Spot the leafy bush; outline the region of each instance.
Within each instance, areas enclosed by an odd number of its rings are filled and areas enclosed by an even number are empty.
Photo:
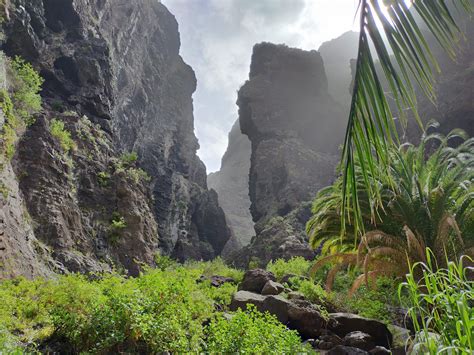
[[[115,243],[117,242],[121,234],[121,231],[127,227],[127,224],[125,218],[118,213],[114,212],[111,219],[110,224],[108,227],[108,236],[110,240],[110,242]]]
[[[57,119],[53,119],[50,123],[49,127],[51,135],[56,138],[59,142],[63,151],[67,153],[71,150],[76,148],[76,144],[71,137],[71,133],[65,128],[64,122]]]
[[[435,354],[446,353],[469,354],[474,353],[474,283],[472,279],[473,268],[466,265],[473,264],[473,259],[466,256],[461,257],[458,261],[448,261],[446,268],[436,268],[434,256],[431,250],[427,249],[426,263],[420,262],[410,266],[410,272],[407,276],[407,281],[400,286],[399,295],[404,291],[408,292],[410,304],[409,313],[414,322],[415,329],[418,334],[417,340],[424,339],[418,346],[423,353]],[[430,336],[430,332],[437,333],[439,337]],[[421,278],[417,275],[421,273]]]
[[[376,280],[376,288],[370,288],[365,285],[360,287],[352,297],[344,297],[343,300],[344,305],[351,311],[356,313],[366,318],[377,319],[388,324],[394,322],[392,310],[388,306],[399,306],[400,304],[397,294],[398,285],[399,283],[392,279],[385,277],[381,277]],[[402,297],[403,302],[406,297]]]
[[[44,80],[32,66],[21,58],[17,56],[11,62],[11,66],[13,71],[14,81],[13,100],[17,114],[25,123],[30,124],[32,123],[31,115],[37,112],[41,109],[42,101],[39,93]]]
[[[180,267],[170,271],[150,270],[138,278],[126,278],[116,275],[102,275],[95,281],[88,280],[85,276],[77,275],[59,276],[57,280],[45,281],[41,280],[33,281],[23,280],[5,281],[0,284],[0,323],[6,329],[0,336],[3,342],[0,349],[15,346],[37,344],[53,334],[53,339],[62,339],[77,352],[98,352],[105,351],[114,352],[124,349],[134,352],[139,350],[152,353],[164,351],[179,352],[199,351],[201,345],[203,332],[202,323],[214,310],[212,300],[205,297],[196,282],[196,271]]]
[[[206,342],[207,345],[206,350],[211,353],[240,354],[261,354],[270,353],[285,354],[308,353],[313,350],[309,347],[301,344],[301,340],[296,332],[289,330],[272,315],[259,313],[253,305],[249,305],[247,311],[238,310],[230,319],[220,316],[213,319],[206,330],[207,337]]]
[[[312,272],[329,263],[335,264],[334,272],[349,265],[358,265],[363,272],[355,281],[350,292],[352,293],[365,282],[372,280],[380,276],[394,276],[403,277],[409,270],[409,262],[414,263],[418,261],[426,262],[424,249],[430,246],[440,265],[444,263],[446,253],[452,260],[465,253],[473,253],[474,241],[472,233],[474,226],[473,172],[474,164],[474,138],[467,139],[466,134],[460,130],[454,130],[446,136],[434,133],[426,135],[418,147],[406,144],[390,150],[390,174],[378,174],[376,179],[371,180],[370,185],[379,188],[382,206],[377,210],[376,218],[371,218],[374,206],[362,196],[367,196],[366,192],[360,191],[360,208],[363,210],[365,233],[361,238],[350,233],[354,230],[351,225],[347,225],[344,232],[341,228],[341,195],[342,182],[340,178],[334,185],[319,192],[313,206],[313,216],[307,226],[307,231],[311,238],[311,244],[315,249],[324,243],[323,253],[329,251],[330,255],[319,259],[312,268]],[[325,288],[331,289],[333,276],[331,273]],[[453,142],[462,142],[453,148]],[[359,247],[354,251],[355,240]]]
[[[100,186],[104,187],[108,186],[111,176],[108,172],[102,171],[97,174],[97,179]]]
[[[310,262],[302,257],[294,257],[286,261],[286,260],[282,259],[278,259],[274,261],[270,261],[267,266],[266,269],[274,274],[279,281],[284,275],[288,274],[292,274],[302,276],[308,276],[308,271],[311,264]]]
[[[138,158],[138,154],[135,152],[129,152],[131,153],[126,153],[122,154],[120,158],[120,162],[123,166],[128,167],[132,166],[136,162]]]

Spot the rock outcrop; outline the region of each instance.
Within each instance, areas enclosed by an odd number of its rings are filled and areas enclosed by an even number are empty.
[[[232,232],[232,236],[225,248],[225,252],[229,253],[249,244],[253,236],[255,235],[254,226],[250,212],[250,201],[248,192],[251,148],[250,142],[246,136],[241,133],[239,121],[236,121],[233,126],[229,134],[229,141],[227,149],[222,159],[221,167],[219,171],[208,175],[208,183],[209,187],[217,191],[220,205],[225,212],[228,224]]]
[[[13,163],[26,210],[31,217],[33,228],[17,243],[27,245],[31,232],[50,252],[50,256],[63,270],[90,271],[106,268],[112,263],[133,273],[138,272],[135,260],[151,264],[154,254],[160,250],[179,259],[211,259],[220,253],[230,236],[224,213],[218,204],[217,194],[207,188],[205,167],[196,154],[198,143],[194,135],[192,95],[196,87],[194,72],[179,56],[180,44],[177,21],[161,2],[151,0],[140,1],[64,0],[13,0],[10,5],[10,19],[5,26],[6,37],[3,47],[8,56],[20,55],[37,69],[45,79],[42,94],[45,107],[32,126],[28,128],[18,147]],[[54,118],[63,121],[75,140],[78,149],[64,156],[47,129]],[[132,152],[138,153],[138,161],[127,167],[120,167],[120,156]],[[119,228],[120,236],[110,241],[110,230]],[[3,240],[9,242],[20,237],[4,233]]]
[[[307,219],[303,215],[309,216],[308,205],[301,205],[306,201],[311,201],[317,191],[331,182],[335,174],[335,169],[338,159],[338,147],[342,139],[345,118],[343,108],[332,99],[328,91],[328,84],[321,55],[315,51],[306,51],[268,43],[255,45],[252,57],[249,79],[239,91],[238,95],[239,117],[241,129],[251,142],[251,162],[249,180],[249,192],[251,203],[251,213],[255,223],[256,237],[250,246],[231,260],[242,260],[243,253],[250,259],[257,250],[263,249],[267,251],[262,264],[276,257],[289,257],[302,254],[309,257],[313,256],[307,245],[307,238],[304,232],[304,225]],[[279,237],[275,238],[275,231],[268,232],[269,237],[263,239],[264,231],[275,226],[275,220],[279,217],[283,217],[282,228],[278,231]],[[275,239],[269,247],[268,238]],[[296,254],[289,250],[299,250]]]

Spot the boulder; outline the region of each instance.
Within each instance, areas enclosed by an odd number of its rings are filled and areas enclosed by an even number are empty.
[[[248,291],[257,293],[261,293],[263,288],[268,281],[276,281],[275,276],[271,272],[261,269],[254,269],[252,270],[248,270],[245,274],[243,280],[239,286],[238,290]]]
[[[328,334],[320,336],[317,340],[317,348],[323,350],[329,350],[339,345],[342,345],[343,341],[340,337],[334,334]]]
[[[256,306],[258,310],[262,310],[264,299],[265,301],[266,297],[259,294],[241,290],[234,294],[229,308],[231,311],[235,311],[240,308],[240,309],[244,310],[247,308],[247,304],[252,304]]]
[[[301,293],[296,291],[292,291],[288,293],[288,299],[294,300],[292,299],[299,300],[304,300],[305,298],[305,296]]]
[[[339,345],[327,351],[326,355],[364,355],[369,354],[367,351],[357,348],[347,346]]]
[[[334,324],[330,324],[330,330],[337,334],[338,336],[343,337],[352,332],[361,331],[371,336],[374,344],[390,348],[393,340],[392,334],[391,333],[385,324],[379,321],[365,318],[354,314],[346,313],[331,313],[330,318],[336,321]]]
[[[371,336],[368,334],[364,333],[360,331],[355,331],[346,335],[343,340],[344,345],[361,349],[368,351],[374,348],[375,346]]]
[[[318,309],[313,306],[310,302],[302,300],[292,300],[288,302],[288,320],[289,318],[288,328],[297,330],[303,338],[314,338],[320,335],[322,329],[326,326],[327,322],[321,315]]]
[[[322,334],[323,330],[327,325],[326,320],[321,315],[318,309],[313,306],[310,302],[299,300],[289,300],[277,295],[270,295],[266,296],[242,290],[235,293],[229,308],[233,312],[239,308],[245,310],[248,304],[253,304],[261,312],[268,312],[276,317],[282,323],[287,325],[291,329],[298,331],[301,336],[306,339],[311,338],[315,338]]]
[[[377,346],[368,352],[371,354],[376,355],[388,355],[393,353],[384,347],[378,346]]]
[[[275,316],[281,323],[286,324],[289,322],[289,309],[291,302],[281,296],[277,295],[266,296],[263,306],[263,311],[267,311]],[[300,329],[295,329],[298,330]]]
[[[270,280],[268,281],[267,281],[262,290],[262,295],[277,295],[284,291],[284,289],[285,289],[283,285],[277,282]]]

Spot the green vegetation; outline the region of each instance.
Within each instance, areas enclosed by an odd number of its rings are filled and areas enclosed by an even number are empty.
[[[127,227],[126,219],[117,212],[114,212],[108,228],[108,234],[109,238],[112,243],[116,243],[118,240],[120,236],[122,231]]]
[[[104,187],[108,186],[111,176],[108,172],[107,172],[101,171],[103,172],[99,172],[97,176],[97,179],[100,186]]]
[[[474,139],[466,139],[465,134],[459,130],[455,130],[446,137],[436,133],[426,135],[418,147],[406,144],[397,149],[390,150],[390,175],[377,174],[369,175],[371,185],[380,186],[381,196],[381,209],[374,220],[371,216],[369,199],[360,199],[359,203],[363,216],[364,228],[367,232],[359,239],[354,234],[348,233],[342,234],[339,221],[342,202],[340,190],[342,186],[341,178],[332,186],[321,191],[314,202],[312,219],[308,223],[307,228],[313,248],[324,242],[323,253],[328,252],[332,254],[319,259],[312,268],[313,272],[326,263],[336,263],[335,271],[348,265],[358,265],[364,272],[355,281],[351,292],[355,291],[361,284],[382,275],[403,277],[409,270],[409,264],[421,261],[426,262],[424,249],[429,246],[433,251],[438,261],[442,265],[446,254],[451,259],[455,259],[464,253],[472,256],[474,243],[474,201],[472,197],[474,192]],[[359,196],[368,196],[361,180]],[[358,240],[358,248],[353,252],[354,240]],[[328,277],[327,288],[331,288],[331,277]],[[450,142],[461,142],[454,148]],[[346,231],[351,230],[348,224]]]
[[[121,155],[118,161],[115,166],[117,172],[122,172],[126,173],[127,177],[131,179],[134,183],[138,184],[142,181],[148,182],[151,181],[151,177],[142,169],[136,167],[137,162],[138,158],[138,154],[135,152],[131,152],[129,153],[125,153]]]
[[[3,60],[6,67],[7,75],[6,81],[8,90],[4,88],[0,90],[0,107],[5,115],[6,121],[2,128],[1,137],[3,155],[8,159],[12,158],[15,152],[15,146],[20,131],[26,126],[33,123],[33,114],[37,113],[41,108],[41,97],[39,94],[43,80],[30,64],[26,62],[19,57],[16,57],[12,60]]]
[[[126,153],[122,154],[120,158],[120,162],[123,166],[128,167],[129,167],[136,163],[138,158],[138,156],[136,152],[129,152],[131,153]]]
[[[401,285],[399,292],[407,291],[409,295],[409,313],[414,322],[415,329],[418,333],[419,353],[439,354],[443,353],[472,354],[474,350],[474,310],[472,306],[474,302],[474,283],[472,279],[473,269],[467,266],[473,264],[473,259],[464,256],[457,261],[448,261],[446,267],[438,268],[435,263],[433,252],[427,248],[426,263],[420,262],[410,266],[410,272],[407,276],[406,282]],[[429,336],[431,332],[437,333],[438,337]],[[422,273],[421,280],[417,274]]]
[[[287,274],[292,274],[302,276],[309,276],[308,272],[311,265],[310,261],[307,260],[302,257],[294,257],[286,261],[287,260],[282,259],[278,259],[274,261],[270,261],[267,266],[266,269],[274,274],[279,281],[282,277]]]
[[[27,125],[33,123],[32,115],[41,110],[42,101],[39,93],[44,80],[32,66],[21,58],[17,56],[11,61],[11,65],[13,72],[13,93],[12,98],[14,103],[16,115],[26,123]]]
[[[65,128],[64,122],[57,119],[53,119],[50,123],[49,128],[51,135],[56,138],[59,142],[61,147],[65,153],[67,153],[72,150],[76,149],[76,145],[74,141],[71,137],[71,133]]]
[[[211,353],[240,354],[263,354],[270,353],[283,354],[312,353],[311,346],[303,346],[299,337],[296,331],[290,331],[273,316],[268,314],[262,314],[256,311],[254,306],[250,305],[247,311],[237,311],[230,320],[222,316],[213,319],[206,331],[207,339],[206,345],[206,350]]]
[[[445,1],[420,0],[411,2],[410,8],[405,0],[386,1],[374,0],[359,0],[360,30],[358,52],[352,89],[352,100],[342,154],[341,225],[344,230],[348,221],[352,221],[353,230],[356,234],[364,232],[363,217],[360,200],[366,198],[370,201],[369,209],[371,218],[375,218],[382,208],[383,189],[371,183],[374,178],[378,180],[390,175],[391,151],[399,145],[399,129],[406,130],[408,117],[412,114],[422,129],[422,124],[417,112],[415,85],[431,99],[435,101],[434,77],[440,70],[425,37],[427,33],[435,38],[451,57],[454,57],[456,44],[461,36],[461,31],[456,22]],[[472,5],[470,0],[455,1],[457,10],[463,9],[471,15]],[[375,64],[376,58],[381,68],[378,72]],[[384,14],[383,8],[387,10],[389,18]],[[394,105],[390,105],[389,98],[393,99]],[[420,30],[425,25],[428,31]],[[397,107],[394,113],[393,106]]]
[[[241,279],[242,272],[225,266],[220,259],[207,263],[196,262],[180,265],[163,257],[157,257],[161,262],[162,269],[147,269],[136,279],[113,274],[94,275],[91,279],[78,274],[60,275],[51,280],[27,280],[22,278],[0,282],[0,352],[7,353],[17,350],[21,352],[34,352],[43,344],[58,345],[73,352],[101,353],[130,352],[156,353],[166,351],[177,353],[207,351],[225,353],[233,349],[250,352],[261,350],[295,353],[304,349],[296,333],[288,330],[273,317],[260,314],[254,310],[247,312],[237,312],[230,321],[226,321],[217,310],[226,305],[217,306],[221,300],[229,301],[224,295],[229,293],[229,288],[213,287],[207,282],[197,282],[203,274],[216,274]],[[237,285],[229,284],[234,292]]]

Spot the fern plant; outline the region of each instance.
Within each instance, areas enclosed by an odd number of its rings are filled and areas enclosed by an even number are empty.
[[[371,186],[375,186],[381,191],[381,205],[374,217],[369,194],[365,188],[366,180],[359,174],[358,185],[360,189],[359,202],[363,224],[366,231],[361,237],[350,233],[353,227],[347,219],[345,228],[340,227],[343,201],[341,195],[342,177],[332,186],[320,191],[313,205],[313,215],[306,226],[313,249],[323,244],[322,252],[327,255],[318,260],[311,269],[313,273],[323,265],[336,262],[336,266],[329,271],[326,287],[330,290],[335,275],[341,269],[349,265],[359,266],[364,272],[355,282],[352,289],[353,293],[363,282],[381,275],[405,275],[409,270],[409,263],[425,262],[425,248],[431,248],[439,263],[463,254],[474,255],[474,138],[467,139],[463,131],[455,130],[446,136],[436,133],[426,134],[418,147],[408,144],[389,150],[389,174],[374,173],[367,176],[368,182]],[[451,146],[454,140],[463,140],[455,147]],[[348,233],[341,234],[344,229]]]

